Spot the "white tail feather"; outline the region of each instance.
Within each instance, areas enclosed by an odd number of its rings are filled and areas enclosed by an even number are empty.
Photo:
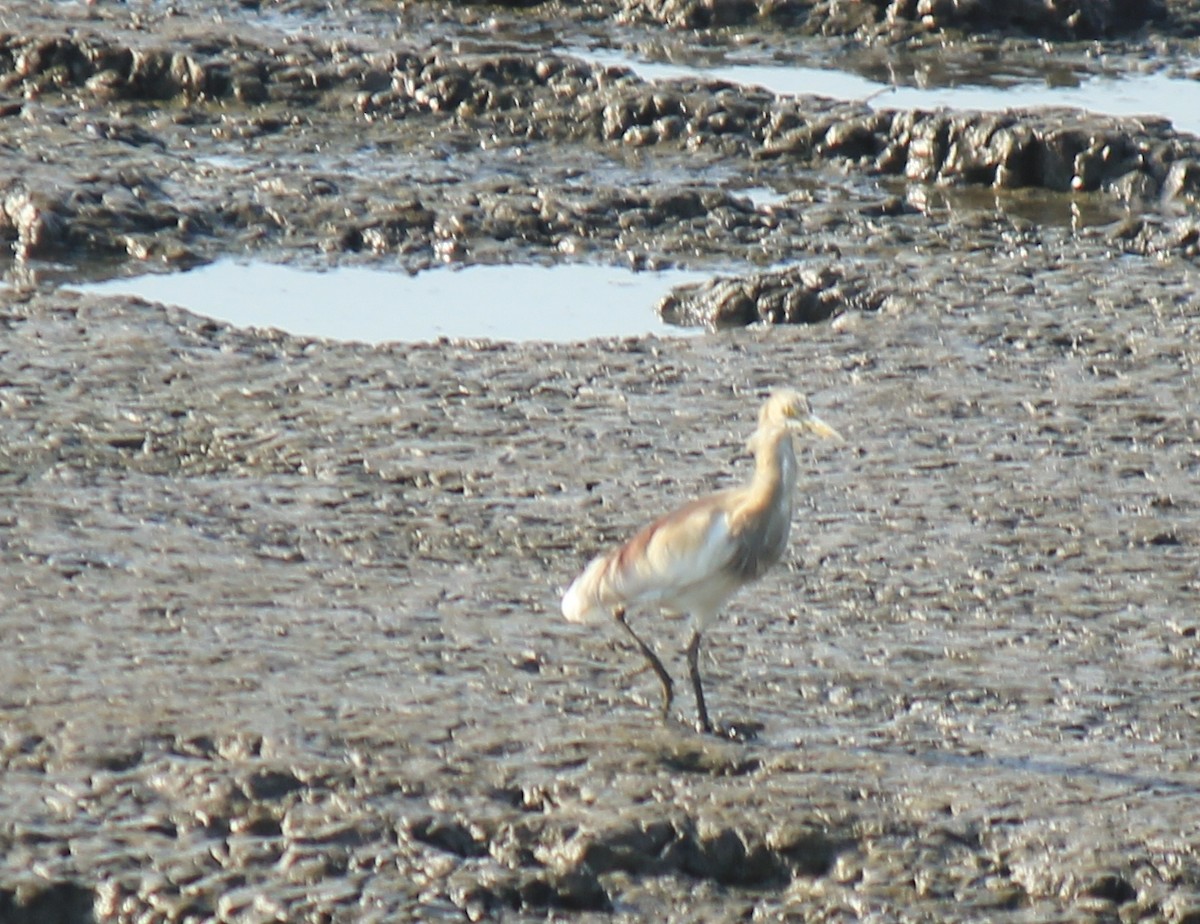
[[[568,621],[578,623],[594,622],[602,619],[606,614],[606,610],[597,598],[597,587],[606,564],[606,557],[602,556],[593,560],[566,591],[562,599],[562,614]]]

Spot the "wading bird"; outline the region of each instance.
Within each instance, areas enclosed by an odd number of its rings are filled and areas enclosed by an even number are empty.
[[[692,626],[686,656],[701,731],[714,732],[706,708],[698,665],[701,634],[734,592],[759,577],[784,554],[790,528],[797,471],[792,433],[807,433],[841,442],[839,433],[812,414],[805,396],[787,389],[773,393],[761,408],[757,429],[747,444],[755,459],[754,474],[748,484],[695,500],[644,527],[626,543],[594,559],[571,585],[562,598],[562,614],[571,622],[591,621],[610,613],[641,651],[663,687],[663,717],[670,716],[674,683],[655,651],[628,624],[625,610],[640,605],[656,608],[669,616],[691,616]]]

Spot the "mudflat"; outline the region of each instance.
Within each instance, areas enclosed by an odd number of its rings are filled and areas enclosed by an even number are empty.
[[[1043,112],[1002,114],[900,112],[693,79],[663,85],[568,53],[601,36],[678,55],[763,47],[819,57],[854,40],[864,69],[891,49],[952,69],[987,48],[1034,63],[1047,43],[1080,71],[1195,60],[1195,16],[1187,5],[1141,5],[1135,22],[1099,2],[1042,21],[958,20],[950,4],[851,5],[710,2],[512,6],[52,4],[17,0],[0,13],[0,235],[8,241],[0,343],[0,920],[365,920],[1200,920],[1200,719],[1196,486],[1200,142],[1161,120]],[[711,333],[556,344],[465,341],[370,346],[230,327],[170,306],[76,294],[64,282],[147,269],[170,272],[226,256],[423,270],[449,263],[564,261],[720,268],[720,279],[670,295],[661,310]],[[557,597],[590,556],[680,500],[747,476],[746,440],[762,394],[779,385],[801,388],[847,443],[802,445],[800,494],[790,553],[709,631],[704,670],[713,718],[764,724],[749,744],[708,737],[657,715],[658,683],[615,628],[566,624]],[[680,672],[684,627],[643,612],[630,617]],[[745,194],[749,186],[781,193],[767,204]]]

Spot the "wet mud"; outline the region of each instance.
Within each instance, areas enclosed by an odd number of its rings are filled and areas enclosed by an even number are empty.
[[[627,45],[711,54],[714,48],[855,40],[865,68],[893,41],[950,69],[985,46],[1038,57],[1043,39],[1105,37],[1105,68],[1195,58],[1188,5],[1044,4],[1045,23],[989,20],[987,4],[827,4],[868,18],[844,29],[811,4],[629,2],[557,7],[261,5],[52,5],[18,0],[0,12],[0,234],[11,246],[0,297],[0,920],[968,920],[1200,921],[1200,737],[1196,363],[1200,350],[1198,140],[1161,121],[1055,113],[984,115],[885,111],[698,80],[659,85],[567,54],[604,31]],[[370,346],[235,329],[164,305],[74,294],[61,281],[181,267],[232,254],[310,264],[370,262],[411,270],[446,263],[576,260],[714,268],[714,282],[680,289],[659,307],[677,322],[717,328],[703,337],[618,339],[568,345],[466,341]],[[789,555],[710,631],[703,669],[714,719],[763,723],[749,744],[706,737],[656,715],[658,686],[620,632],[564,623],[557,595],[589,557],[681,498],[741,479],[758,400],[775,384],[802,388],[847,444],[803,447],[799,508]],[[630,617],[680,673],[683,627],[641,612]],[[1086,70],[1097,46],[1065,43],[1060,54]]]

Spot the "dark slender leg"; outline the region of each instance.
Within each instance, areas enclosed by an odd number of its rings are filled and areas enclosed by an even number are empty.
[[[618,607],[613,614],[619,625],[623,628],[636,644],[649,663],[660,681],[663,691],[663,702],[662,711],[664,718],[668,717],[673,700],[673,681],[658,657],[655,653],[634,631],[625,620],[625,608]]]
[[[703,732],[711,734],[713,730],[707,711],[698,666],[698,657],[701,638],[701,631],[697,628],[693,633],[686,650],[687,663],[695,697],[699,723]]]

